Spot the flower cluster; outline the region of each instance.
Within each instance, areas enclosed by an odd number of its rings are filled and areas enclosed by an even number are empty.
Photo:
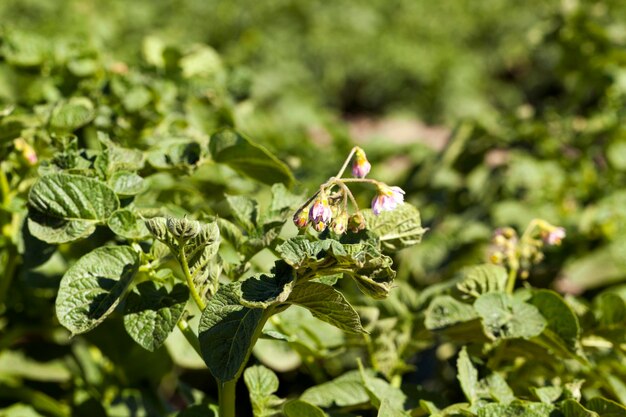
[[[371,170],[371,165],[366,156],[365,152],[359,147],[354,147],[338,174],[320,186],[319,191],[312,196],[293,216],[293,222],[298,228],[303,229],[311,225],[313,229],[319,232],[329,229],[336,234],[344,234],[348,229],[356,233],[366,227],[366,221],[357,204],[355,199],[347,185],[351,183],[368,183],[376,186],[377,192],[371,203],[372,212],[377,215],[384,211],[394,210],[397,206],[403,203],[405,193],[400,187],[388,185],[376,180],[365,178]],[[342,178],[343,173],[353,158],[352,170],[353,178]],[[350,214],[348,210],[348,201],[354,206],[355,212]]]
[[[543,260],[544,256],[543,250],[544,246],[552,246],[559,245],[566,236],[565,228],[554,226],[542,219],[534,219],[528,226],[520,238],[515,230],[509,227],[499,228],[495,231],[492,238],[489,258],[492,263],[499,264],[507,266],[510,270],[519,271],[522,278],[527,278],[530,268]]]

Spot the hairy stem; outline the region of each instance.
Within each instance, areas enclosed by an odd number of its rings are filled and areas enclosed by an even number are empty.
[[[181,266],[186,279],[187,284],[191,293],[192,297],[200,310],[200,312],[204,310],[206,306],[204,302],[198,292],[193,281],[189,268],[187,258],[183,248],[180,249],[179,256],[179,262]]]
[[[185,319],[180,319],[177,324],[178,328],[185,337],[187,341],[198,354],[198,355],[202,356],[200,348],[200,344],[197,335],[194,333],[189,324]]]

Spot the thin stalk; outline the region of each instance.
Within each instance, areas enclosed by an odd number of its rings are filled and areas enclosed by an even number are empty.
[[[355,199],[349,188],[342,182],[337,182],[344,191],[344,199],[346,195],[350,200],[351,202],[354,206],[355,210],[359,210],[358,204]]]
[[[337,178],[341,178],[341,177],[344,173],[347,167],[358,147],[354,146],[356,147],[353,147],[344,163],[339,171],[335,177]]]
[[[190,272],[187,259],[183,248],[181,247],[179,254],[179,261],[186,279],[187,284],[191,293],[192,297],[199,308],[201,312],[205,309],[206,305],[197,291]]]
[[[177,324],[178,328],[185,337],[187,341],[198,354],[198,355],[202,357],[199,340],[197,336],[190,327],[188,322],[184,319],[180,319]]]
[[[365,178],[345,178],[340,180],[341,182],[346,183],[368,183],[373,184],[378,186],[381,182],[373,179]]]

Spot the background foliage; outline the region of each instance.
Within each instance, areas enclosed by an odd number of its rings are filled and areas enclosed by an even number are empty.
[[[420,209],[424,226],[430,228],[421,244],[393,254],[397,287],[386,301],[369,301],[346,282],[343,289],[370,335],[357,337],[326,326],[296,307],[268,323],[269,329],[289,340],[260,340],[252,360],[274,371],[256,365],[244,376],[252,401],[242,413],[271,411],[284,398],[298,398],[336,415],[375,415],[393,407],[383,400],[390,397],[414,414],[543,415],[556,409],[567,416],[623,415],[620,406],[595,397],[626,403],[625,333],[626,137],[623,128],[626,87],[626,7],[621,1],[439,1],[284,1],[274,2],[6,0],[0,3],[0,158],[2,165],[0,280],[0,396],[6,415],[169,415],[189,405],[204,407],[215,402],[215,388],[202,363],[177,331],[151,354],[129,337],[119,310],[90,333],[70,339],[53,312],[62,275],[83,255],[100,246],[149,236],[138,216],[190,214],[205,221],[216,216],[239,224],[249,242],[224,245],[220,254],[224,259],[251,265],[249,274],[269,271],[276,258],[260,248],[277,244],[279,232],[242,218],[226,196],[250,195],[271,208],[273,182],[311,190],[333,173],[355,141],[366,149],[375,175],[406,190],[408,200]],[[545,261],[532,269],[528,282],[536,289],[520,289],[514,297],[502,296],[498,270],[478,273],[465,269],[485,262],[492,230],[509,224],[521,232],[535,216],[565,227],[568,234],[561,247],[548,249]],[[52,220],[36,211],[42,193],[30,191],[38,177],[52,174],[61,185],[86,180],[94,193],[111,195],[105,207],[60,207]],[[500,336],[482,321],[495,304],[525,319]],[[242,133],[243,153],[262,163],[250,164],[227,151],[230,141],[210,138],[219,129],[236,127]],[[474,295],[459,291],[456,285],[480,274],[491,283]],[[383,383],[403,390],[376,397]],[[293,402],[293,416],[308,406]],[[248,395],[245,385],[239,384],[239,399]],[[360,371],[354,358],[360,358],[367,369]],[[367,192],[358,200],[367,205]]]

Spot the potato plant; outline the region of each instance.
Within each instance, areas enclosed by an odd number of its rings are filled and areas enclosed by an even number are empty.
[[[38,29],[21,30],[7,23],[0,31],[0,416],[305,416],[477,416],[581,417],[626,416],[626,288],[624,284],[624,176],[622,27],[609,17],[624,7],[616,2],[549,4],[542,21],[524,4],[503,13],[503,2],[486,1],[477,15],[436,5],[425,7],[473,33],[475,40],[496,38],[501,55],[494,62],[491,44],[469,49],[436,28],[428,29],[450,48],[428,45],[421,54],[434,59],[406,59],[417,17],[421,4],[373,2],[358,10],[391,28],[386,36],[335,26],[335,16],[352,16],[355,8],[341,2],[315,14],[316,2],[251,8],[243,20],[305,22],[308,38],[298,25],[267,24],[273,34],[253,48],[254,31],[232,38],[233,24],[225,19],[207,26],[184,27],[185,14],[163,17],[176,23],[181,41],[168,41],[168,36],[145,36],[139,46],[123,39],[138,39],[147,24],[137,12],[122,16],[116,7],[97,11],[104,26],[87,27],[82,14],[60,13],[51,33],[35,9],[65,10],[71,0],[42,4],[36,1],[0,4],[0,12],[18,19],[28,14]],[[464,114],[439,151],[419,144],[380,140],[354,146],[336,111],[392,108],[400,103],[432,120]],[[469,92],[451,76],[442,82],[440,67],[472,53],[484,54],[480,64],[455,64],[448,74],[480,73],[485,82]],[[509,48],[510,40],[488,28],[513,25],[522,48]],[[118,30],[113,53],[104,47],[106,27]],[[167,14],[163,5],[137,4],[151,15]],[[311,62],[336,70],[322,72],[314,65],[302,70],[301,49]],[[384,53],[368,55],[366,65],[358,59],[364,44]],[[221,39],[219,51],[201,42],[203,34]],[[81,24],[98,34],[78,43]],[[273,68],[280,51],[292,65]],[[241,14],[238,7],[224,5],[224,16]],[[406,83],[433,93],[416,96]],[[290,48],[285,39],[317,48]],[[476,115],[466,103],[482,103]],[[478,90],[501,91],[495,99]],[[325,97],[338,108],[325,108]],[[346,37],[345,44],[326,41]],[[488,69],[499,75],[487,80]]]

